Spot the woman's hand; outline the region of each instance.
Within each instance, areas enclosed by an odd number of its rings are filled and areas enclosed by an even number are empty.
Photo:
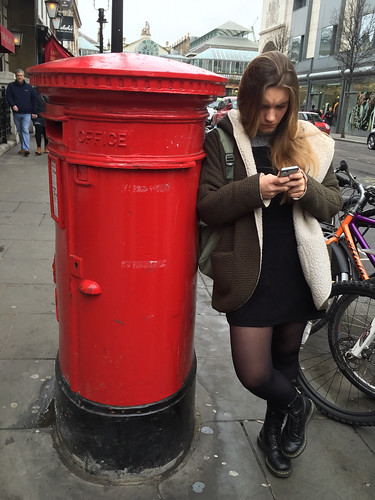
[[[281,177],[270,174],[260,176],[260,189],[263,200],[271,199],[279,193],[286,193],[287,196],[291,198],[299,198],[304,194],[306,187],[306,180],[301,170],[295,174],[285,177]]]
[[[260,187],[261,195],[263,200],[267,200],[271,199],[277,195],[277,194],[287,192],[290,187],[290,181],[289,177],[281,177],[271,174],[267,174],[265,175],[261,174],[260,179]]]
[[[306,177],[300,169],[296,174],[291,174],[288,178],[289,180],[287,184],[289,188],[286,194],[290,198],[294,199],[298,199],[304,195],[306,188]]]

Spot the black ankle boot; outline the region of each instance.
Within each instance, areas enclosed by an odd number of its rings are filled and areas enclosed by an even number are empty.
[[[290,458],[296,458],[303,452],[307,444],[306,433],[307,425],[314,411],[314,406],[311,400],[304,395],[298,392],[293,401],[288,405],[287,414],[287,420],[281,438],[281,448],[284,455]]]
[[[266,459],[265,459],[267,467],[274,476],[281,478],[289,477],[291,470],[291,460],[282,454],[280,442],[282,426],[285,418],[285,412],[268,406],[263,426],[258,436],[257,441],[258,445],[266,455]]]

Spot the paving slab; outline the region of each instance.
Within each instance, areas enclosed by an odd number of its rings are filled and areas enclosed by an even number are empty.
[[[174,472],[172,477],[163,481],[160,486],[160,492],[164,500],[191,499],[197,498],[211,500],[216,499],[271,500],[273,496],[266,482],[263,471],[259,466],[257,458],[253,453],[252,445],[248,440],[243,427],[240,422],[219,422],[202,424],[199,436],[194,448],[186,463],[181,466]]]
[[[292,461],[293,470],[291,476],[287,479],[279,479],[274,477],[267,472],[267,479],[275,495],[275,498],[283,499],[326,500],[351,500],[355,499],[368,500],[375,498],[374,465],[374,455],[365,442],[360,442],[354,429],[350,426],[338,423],[328,419],[322,420],[316,420],[313,416],[308,429],[308,444],[304,453]],[[256,443],[256,437],[259,430],[259,425],[252,422],[243,423],[252,441]],[[259,449],[255,448],[262,461],[263,454]]]
[[[158,487],[156,483],[131,484],[124,486],[95,484],[77,477],[64,466],[54,446],[50,430],[33,430],[0,430],[0,500],[83,500],[122,500],[126,499],[137,500],[158,500],[162,498],[158,492]]]
[[[27,313],[55,313],[54,285],[40,284],[9,284],[1,291],[0,314],[12,312]]]
[[[58,350],[58,326],[55,313],[32,313],[28,314],[0,314],[0,359],[21,359],[25,358],[40,359],[54,359]]]
[[[54,360],[24,359],[2,359],[0,365],[0,429],[21,428],[25,428],[32,427],[37,420],[38,416],[46,412],[49,402],[46,403],[46,395],[51,394],[53,390],[54,368]]]

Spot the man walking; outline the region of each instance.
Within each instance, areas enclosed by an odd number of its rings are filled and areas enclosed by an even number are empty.
[[[19,153],[29,157],[30,151],[30,135],[29,130],[31,118],[36,118],[36,98],[34,90],[24,79],[24,71],[21,69],[17,69],[15,74],[16,76],[16,80],[8,85],[6,92],[6,98],[13,112],[14,122],[20,138],[21,146]]]

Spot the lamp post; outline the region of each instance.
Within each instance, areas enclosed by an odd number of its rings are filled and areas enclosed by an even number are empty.
[[[109,0],[107,2],[107,9],[102,8],[98,8],[98,18],[97,22],[99,23],[99,50],[102,54],[104,49],[103,44],[103,24],[108,22],[107,21],[104,16],[104,12],[109,9]],[[94,0],[94,8],[96,8],[96,1]]]
[[[111,52],[116,53],[123,52],[123,0],[112,0],[112,20],[111,43]]]

